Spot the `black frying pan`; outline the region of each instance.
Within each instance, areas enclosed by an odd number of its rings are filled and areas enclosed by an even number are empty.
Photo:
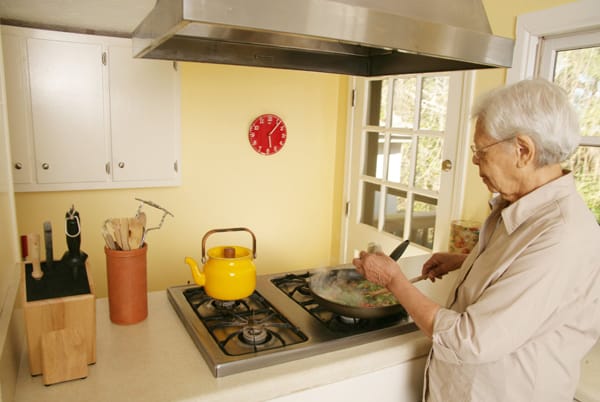
[[[328,291],[334,286],[338,286],[355,281],[361,281],[365,278],[352,268],[342,268],[340,269],[331,269],[324,272],[314,273],[311,277],[309,283],[309,287],[315,300],[322,306],[335,313],[349,317],[368,319],[379,318],[397,314],[407,315],[404,309],[400,304],[389,305],[377,307],[360,307],[345,303],[339,300],[332,301]],[[389,256],[395,260],[399,258],[407,248],[410,241],[406,240],[397,247]]]

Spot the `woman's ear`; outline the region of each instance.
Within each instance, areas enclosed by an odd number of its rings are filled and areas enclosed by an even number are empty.
[[[516,141],[517,163],[517,167],[521,168],[533,163],[534,163],[536,151],[535,144],[530,136],[526,135],[518,135],[515,137]]]

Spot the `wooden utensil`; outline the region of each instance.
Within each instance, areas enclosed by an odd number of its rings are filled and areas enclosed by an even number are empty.
[[[111,224],[113,230],[115,242],[117,246],[117,249],[121,250],[123,249],[122,245],[121,230],[121,226],[120,219],[116,218],[110,220]]]
[[[127,218],[121,218],[120,221],[120,234],[121,238],[122,250],[128,251],[130,250],[129,241],[129,219]]]
[[[114,250],[116,249],[116,245],[114,239],[107,229],[105,225],[101,230],[102,235],[105,240],[106,246],[110,249]]]
[[[378,290],[367,293],[371,296],[376,296],[381,294],[390,293],[390,292],[387,288],[383,288]],[[414,277],[410,279],[409,280],[410,283],[415,283],[427,278],[429,277],[425,274]]]
[[[427,274],[423,274],[416,277],[414,277],[410,279],[409,280],[410,283],[415,283],[428,278],[428,276]]]
[[[143,230],[142,224],[139,219],[133,218],[129,218],[128,222],[129,226],[129,234],[128,243],[131,250],[134,250],[140,248],[142,244]]]

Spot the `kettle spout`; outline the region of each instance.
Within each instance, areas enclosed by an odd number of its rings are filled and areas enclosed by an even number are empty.
[[[204,286],[205,284],[205,274],[201,272],[196,262],[193,258],[189,257],[185,257],[185,263],[190,267],[192,274],[195,283],[200,286]]]

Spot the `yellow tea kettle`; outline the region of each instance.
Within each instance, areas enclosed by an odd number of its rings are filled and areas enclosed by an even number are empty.
[[[246,228],[228,228],[211,230],[205,234],[202,240],[202,255],[203,271],[200,270],[195,260],[190,257],[185,257],[185,263],[189,265],[195,282],[198,286],[203,286],[207,295],[216,299],[229,301],[245,298],[254,292],[256,285],[256,269],[253,260],[256,256],[256,238],[252,231]],[[206,241],[209,236],[216,232],[247,231],[252,237],[252,250],[239,246],[220,246],[209,249],[206,254]]]

